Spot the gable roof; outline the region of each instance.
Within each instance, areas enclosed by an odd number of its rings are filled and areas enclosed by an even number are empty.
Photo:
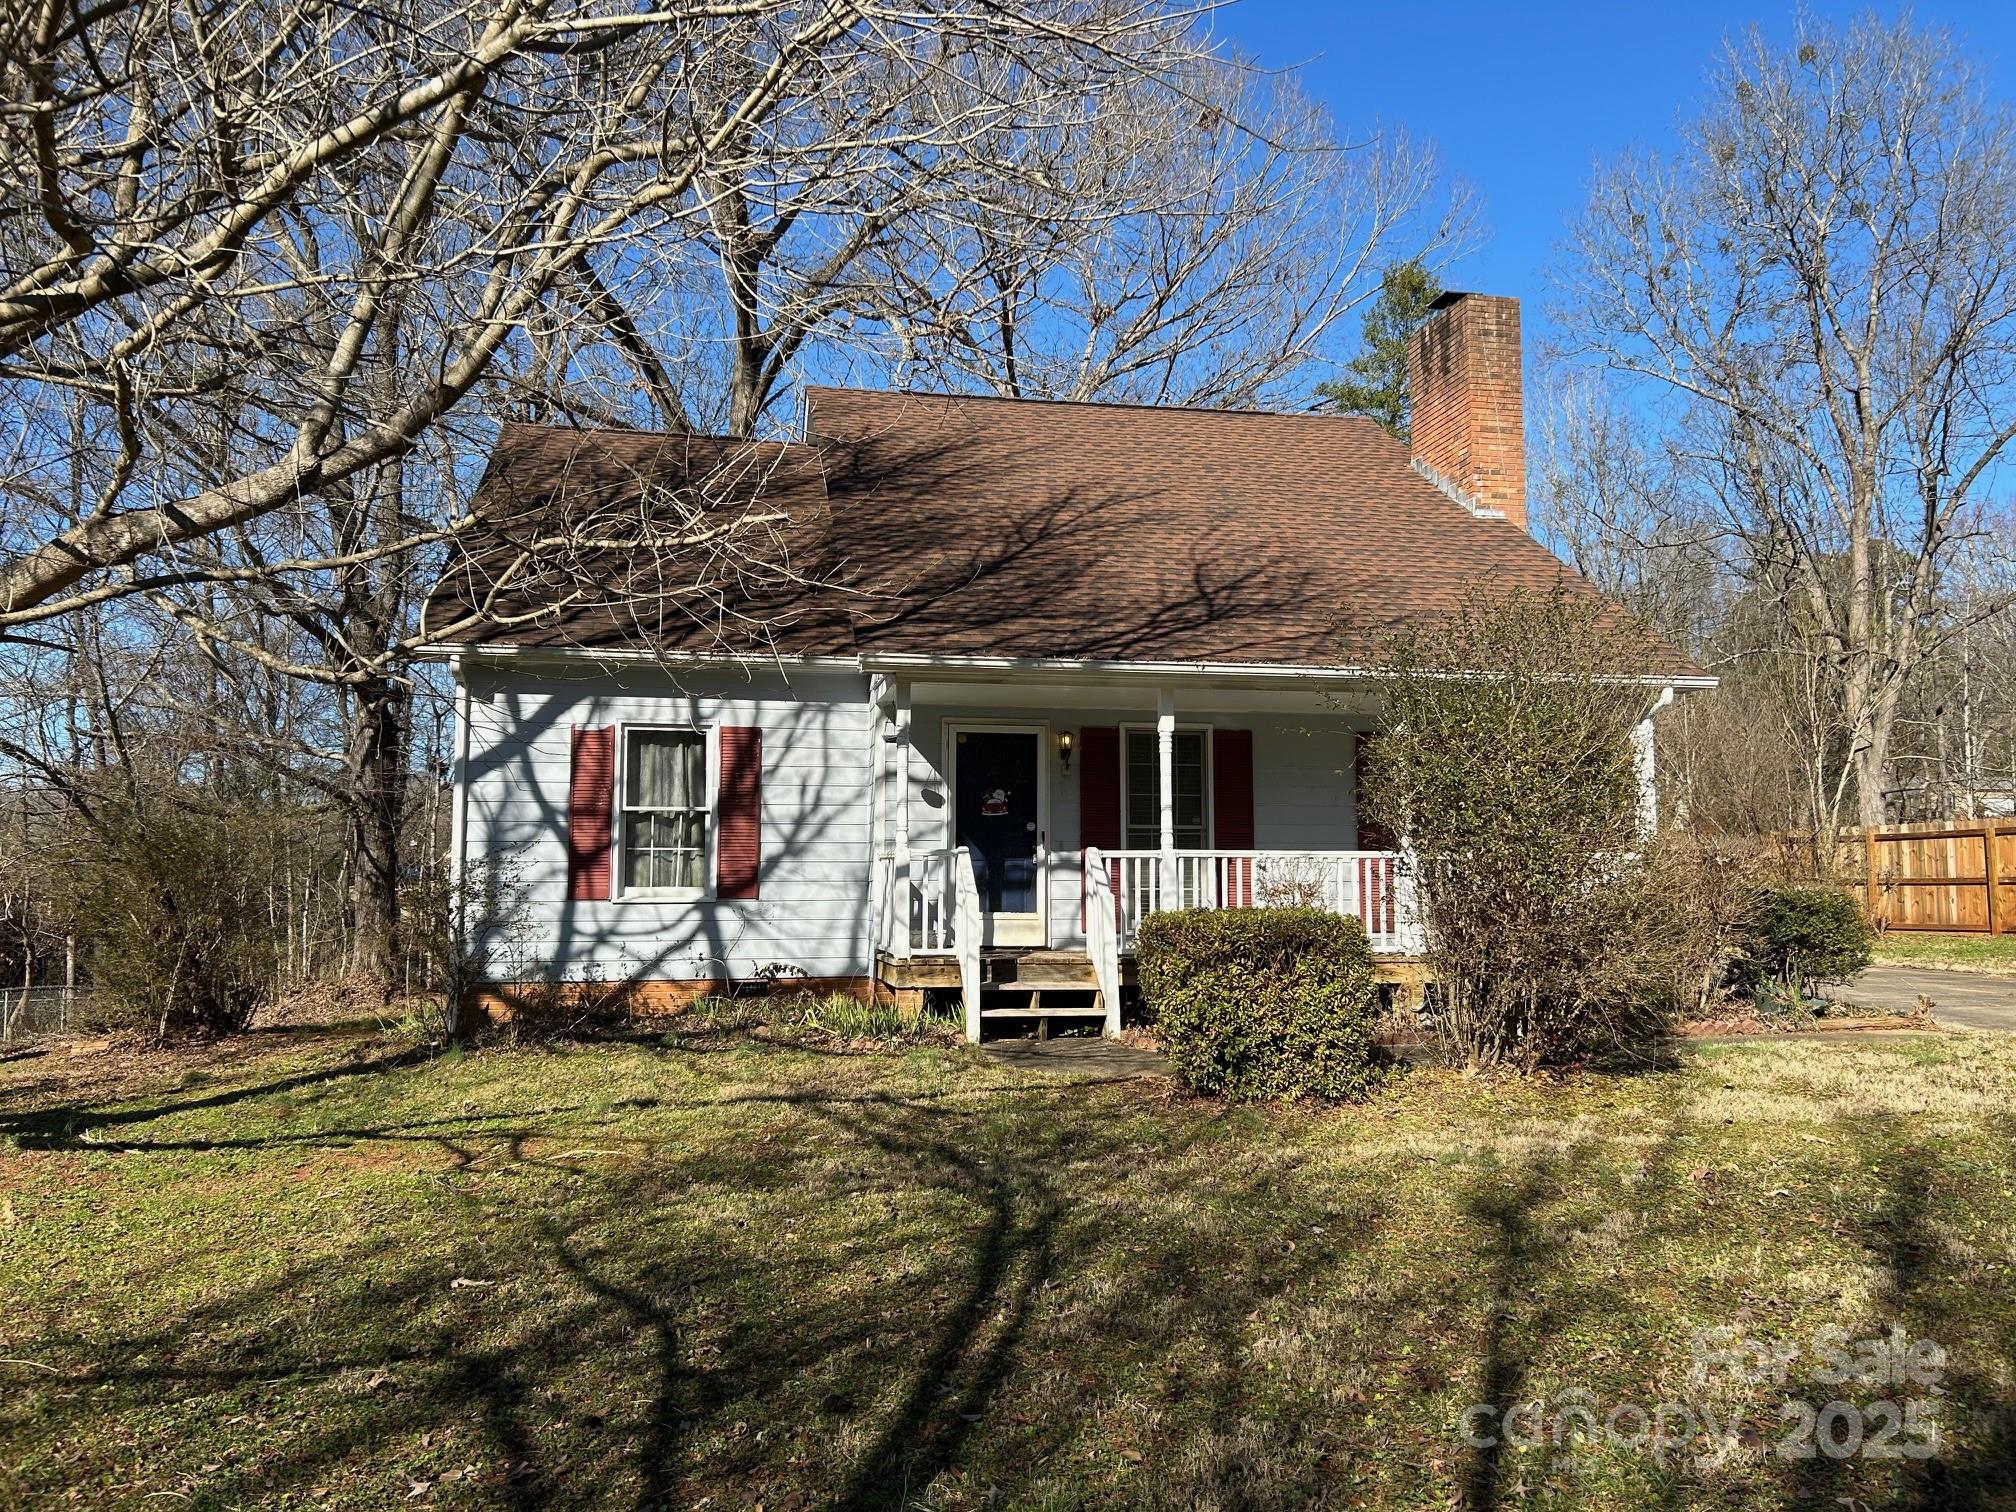
[[[478,498],[479,515],[528,520],[581,492],[612,494],[650,478],[661,499],[712,489],[724,517],[782,508],[790,523],[770,526],[769,549],[788,548],[788,570],[718,571],[682,603],[669,590],[691,556],[652,567],[661,595],[639,607],[624,571],[567,572],[575,595],[533,619],[553,574],[492,597],[512,622],[447,628],[479,600],[499,555],[485,537],[435,591],[427,613],[441,640],[636,647],[695,654],[946,655],[1069,660],[1310,665],[1343,662],[1378,628],[1452,608],[1474,583],[1595,591],[1520,528],[1470,511],[1414,469],[1407,451],[1371,419],[916,394],[819,387],[808,391],[807,442],[779,445],[508,427]],[[723,471],[736,468],[759,488],[722,487]],[[583,577],[595,577],[607,592],[580,592]]]

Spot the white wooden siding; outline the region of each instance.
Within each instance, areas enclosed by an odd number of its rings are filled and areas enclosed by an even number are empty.
[[[1218,715],[1212,721],[1221,726],[1250,728],[1254,731],[1255,849],[1338,851],[1357,849],[1353,735],[1350,722],[1337,717],[1313,718],[1278,715],[1245,717]]]
[[[857,976],[868,972],[871,729],[865,677],[827,672],[714,673],[673,679],[652,670],[559,677],[471,668],[467,868],[471,882],[493,875],[501,904],[478,938],[489,980],[595,980],[748,977],[775,963],[818,977]],[[745,724],[763,730],[761,897],[745,901],[572,901],[567,898],[566,824],[573,725],[690,724],[705,728]]]

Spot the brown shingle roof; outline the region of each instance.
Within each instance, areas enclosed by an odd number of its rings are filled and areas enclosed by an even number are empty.
[[[506,424],[474,502],[477,524],[431,593],[423,617],[428,635],[442,642],[745,649],[754,638],[791,625],[820,578],[810,568],[827,531],[825,477],[814,447],[620,430],[580,430]]]
[[[767,649],[804,654],[907,653],[1125,661],[1313,664],[1348,659],[1355,642],[1378,627],[1452,607],[1474,582],[1595,591],[1516,526],[1472,514],[1415,471],[1405,450],[1372,421],[1353,417],[1172,409],[812,388],[806,444],[785,446],[508,428],[478,509],[537,514],[581,487],[615,495],[649,477],[673,492],[733,467],[766,487],[744,496],[715,485],[736,510],[786,503],[794,525],[777,536],[793,571],[717,575],[687,608],[660,596],[639,614],[616,572],[600,573],[609,591],[573,599],[545,621],[459,630],[444,638],[541,644],[642,645],[679,652]],[[429,626],[445,626],[496,552],[481,545],[475,569],[445,578],[430,606]],[[692,559],[683,557],[649,574],[667,588]],[[509,600],[521,614],[534,605],[520,592]]]

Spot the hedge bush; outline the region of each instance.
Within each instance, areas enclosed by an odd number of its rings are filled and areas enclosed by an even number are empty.
[[[1839,890],[1820,886],[1776,885],[1761,888],[1743,923],[1742,954],[1731,969],[1735,984],[1752,994],[1803,1001],[1816,995],[1819,984],[1848,978],[1869,964],[1874,935],[1857,901]]]
[[[1177,1078],[1192,1091],[1238,1100],[1363,1097],[1383,1075],[1373,1030],[1380,1012],[1371,952],[1361,923],[1317,908],[1235,910],[1187,910],[1150,915],[1139,932],[1138,959],[1142,992]]]

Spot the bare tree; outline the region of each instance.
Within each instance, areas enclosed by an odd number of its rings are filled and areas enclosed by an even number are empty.
[[[458,550],[470,492],[503,417],[755,433],[799,369],[965,350],[945,329],[968,315],[957,288],[913,285],[917,250],[991,233],[1027,250],[1060,242],[1014,338],[1032,344],[1081,339],[1059,277],[1120,278],[1083,318],[1116,331],[1078,384],[1129,395],[1157,362],[1164,397],[1239,403],[1305,362],[1433,190],[1429,158],[1389,139],[1341,152],[1314,110],[1209,49],[1159,0],[1029,0],[983,5],[702,0],[635,13],[605,0],[400,0],[362,12],[316,0],[217,15],[185,0],[44,1],[20,21],[0,65],[14,109],[0,120],[0,384],[20,419],[0,456],[0,637],[78,649],[111,617],[133,643],[186,634],[224,697],[152,688],[214,748],[255,752],[329,798],[350,835],[344,864],[358,965],[383,972],[393,939],[413,718],[417,588]],[[575,592],[569,554],[619,534],[667,548],[703,538],[720,561],[739,556],[701,500],[655,521],[572,521],[590,537],[529,535],[499,584]],[[307,683],[314,717],[274,730],[238,718],[274,677]],[[630,586],[648,607],[705,588],[699,581]],[[740,512],[750,554],[771,553],[762,518]],[[1421,232],[1426,246],[1451,243],[1459,214]]]
[[[1992,545],[1998,471],[2016,429],[2016,134],[1945,35],[1867,19],[1842,30],[1805,22],[1790,50],[1774,51],[1756,31],[1724,50],[1709,103],[1670,162],[1628,158],[1601,174],[1572,245],[1560,316],[1570,351],[1650,390],[1638,398],[1641,423],[1661,421],[1756,581],[1782,580],[1825,655],[1847,738],[1820,808],[1829,823],[1850,797],[1863,824],[1883,821],[1897,715],[1914,678],[1960,624],[1939,612],[1944,573],[1960,552]]]
[[[1461,186],[1445,189],[1433,151],[1391,128],[1342,141],[1327,113],[1287,80],[1230,58],[1201,57],[1161,81],[1121,80],[1103,95],[1083,97],[1082,118],[1029,128],[993,122],[991,158],[1017,165],[987,203],[907,221],[890,260],[881,318],[894,336],[897,373],[1006,396],[1230,407],[1307,402],[1307,368],[1331,356],[1345,316],[1379,289],[1379,273],[1392,262],[1418,258],[1438,265],[1468,249],[1474,232],[1473,203]]]
[[[955,151],[997,118],[1039,118],[1049,104],[1043,67],[1025,67],[1019,93],[965,91],[956,118],[849,109],[862,79],[929,81],[996,54],[1066,55],[1088,74],[1151,72],[1190,44],[1155,4],[1072,0],[894,5],[868,0],[696,0],[641,12],[604,0],[407,0],[363,9],[315,0],[218,12],[183,0],[42,1],[17,14],[0,67],[8,102],[0,155],[0,383],[18,415],[0,521],[0,626],[19,626],[119,594],[200,578],[181,550],[394,461],[512,361],[547,376],[579,364],[584,325],[663,392],[662,373],[628,333],[607,273],[631,275],[682,244],[709,182],[770,170],[795,142],[832,156],[813,120],[848,139],[859,194],[885,165]],[[51,477],[69,467],[89,475],[89,504],[72,513]],[[399,353],[376,340],[397,306],[409,310]]]
[[[699,233],[681,279],[621,297],[685,382],[684,422],[738,436],[757,433],[794,378],[807,371],[1023,396],[1229,405],[1301,400],[1294,376],[1328,356],[1340,317],[1366,296],[1382,263],[1396,256],[1450,258],[1468,245],[1472,212],[1465,192],[1442,193],[1433,153],[1392,132],[1340,143],[1326,114],[1284,80],[1231,57],[1194,55],[1158,73],[1113,74],[1061,53],[1044,59],[1045,114],[981,116],[966,97],[1013,95],[1029,87],[1030,55],[997,54],[925,79],[863,73],[846,106],[870,118],[983,121],[983,130],[898,172],[864,173],[857,139],[816,121],[799,149],[710,174],[693,192]]]
[[[1721,533],[1685,466],[1603,384],[1571,371],[1550,371],[1537,388],[1543,399],[1535,415],[1537,467],[1532,500],[1535,528],[1582,574],[1677,645],[1698,653],[1707,648],[1734,587]]]
[[[285,675],[321,686],[336,717],[283,753],[347,814],[350,893],[360,965],[383,971],[391,950],[411,725],[417,592],[471,522],[464,506],[501,416],[524,415],[681,427],[714,408],[688,309],[707,304],[697,271],[760,199],[779,238],[795,221],[817,236],[854,217],[789,321],[735,347],[727,410],[745,433],[800,343],[832,315],[848,262],[889,217],[976,169],[969,148],[997,121],[1028,124],[1077,109],[1072,92],[1162,74],[1200,45],[1155,2],[1043,0],[997,5],[702,0],[638,12],[601,0],[399,0],[362,11],[317,0],[218,13],[185,0],[42,1],[16,19],[0,67],[11,107],[0,122],[0,388],[17,420],[0,455],[0,635],[75,646],[63,618],[113,605],[132,631],[193,634],[220,675]],[[221,715],[213,741],[243,740]]]

